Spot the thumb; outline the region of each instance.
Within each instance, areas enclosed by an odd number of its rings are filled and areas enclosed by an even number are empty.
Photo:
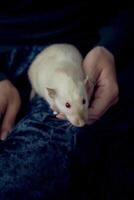
[[[5,140],[8,135],[8,133],[11,129],[13,126],[15,122],[16,116],[18,112],[18,110],[19,110],[17,106],[10,103],[9,103],[4,116],[1,128],[0,138],[1,140]]]

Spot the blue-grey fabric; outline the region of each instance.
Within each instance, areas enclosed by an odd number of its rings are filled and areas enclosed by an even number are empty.
[[[6,141],[0,141],[0,200],[22,200],[26,199],[33,200],[51,200],[56,199],[60,200],[77,199],[84,200],[91,199],[96,200],[101,199],[112,200],[120,199],[125,200],[129,199],[130,194],[132,199],[134,182],[134,170],[133,162],[134,152],[132,135],[134,128],[133,121],[134,105],[133,107],[134,97],[132,90],[134,70],[133,66],[134,62],[124,63],[125,67],[117,71],[117,75],[120,89],[120,100],[118,104],[110,109],[99,121],[90,126],[86,126],[82,128],[76,128],[69,125],[67,121],[56,119],[46,102],[36,95],[30,103],[29,101],[30,85],[26,75],[27,70],[29,65],[35,57],[45,46],[26,46],[24,47],[18,47],[14,48],[4,55],[3,59],[8,66],[8,75],[15,85],[17,86],[22,98],[22,108],[18,119],[15,126]]]
[[[32,101],[30,105],[30,109],[27,115],[15,126],[7,140],[0,145],[0,200],[11,199],[48,199],[46,198],[52,199],[56,196],[64,200],[64,190],[67,191],[70,177],[69,169],[70,167],[70,153],[74,147],[76,132],[75,128],[71,128],[66,121],[62,121],[55,118],[48,105],[44,100],[36,96]]]

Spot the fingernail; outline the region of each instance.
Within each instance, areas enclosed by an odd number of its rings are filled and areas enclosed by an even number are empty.
[[[2,132],[0,138],[1,140],[5,140],[7,137],[7,132]]]

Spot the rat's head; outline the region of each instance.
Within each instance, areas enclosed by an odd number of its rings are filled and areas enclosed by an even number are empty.
[[[52,94],[53,92],[53,97],[56,105],[59,110],[66,115],[67,118],[74,126],[81,127],[85,125],[88,118],[88,114],[89,98],[87,92],[87,84],[88,80],[86,76],[86,79],[82,81],[78,81],[76,84],[74,81],[70,80],[69,84],[63,84],[62,86],[62,82],[60,88],[56,90],[57,89],[51,89]]]

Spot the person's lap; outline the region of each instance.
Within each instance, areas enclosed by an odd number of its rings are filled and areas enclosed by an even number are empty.
[[[13,129],[6,141],[0,143],[0,171],[1,175],[0,178],[0,199],[12,199],[16,198],[21,199],[29,198],[34,199],[51,199],[54,195],[62,199],[66,198],[68,187],[70,175],[69,171],[70,165],[70,153],[74,146],[76,131],[74,127],[70,127],[66,121],[56,119],[46,102],[42,99],[36,96],[27,107],[27,103],[29,100],[29,89],[28,80],[25,75],[29,65],[37,54],[45,47],[41,46],[32,46],[30,47],[18,47],[7,53],[7,63],[9,66],[9,78],[20,88],[20,92],[22,99],[22,107],[21,112],[27,114],[17,124]],[[30,105],[29,112],[27,109]]]
[[[113,197],[115,199],[116,194],[121,195],[130,190],[133,183],[130,178],[131,174],[133,177],[133,170],[129,170],[126,175],[126,164],[127,162],[130,168],[131,157],[134,151],[128,138],[128,132],[132,124],[130,121],[132,118],[133,107],[123,107],[129,103],[126,94],[123,94],[124,90],[122,86],[121,100],[115,107],[111,109],[97,122],[93,125],[81,129],[69,127],[68,122],[56,119],[53,115],[47,104],[41,98],[37,97],[34,98],[31,104],[30,110],[26,116],[15,126],[7,140],[0,144],[0,199],[2,200],[11,199],[15,199],[18,194],[18,199],[24,199],[27,197],[33,199],[52,199],[54,196],[63,199],[66,197],[68,186],[70,183],[70,177],[71,170],[74,172],[72,175],[73,179],[71,179],[77,188],[76,193],[81,200],[91,197],[98,199],[105,194],[108,200]],[[35,48],[29,51],[30,59],[34,57],[41,48]],[[29,61],[26,60],[20,65],[20,72],[24,63],[27,69]],[[73,169],[70,170],[71,160],[72,155],[74,154]],[[129,88],[129,84],[132,84],[130,78],[127,83],[126,84],[124,79],[125,87]],[[128,77],[125,72],[122,77]],[[129,98],[131,91],[127,90]],[[126,183],[130,180],[130,184]],[[16,67],[18,64],[16,61]],[[81,177],[83,181],[80,180]]]
[[[13,129],[10,135],[5,142],[2,142],[0,146],[0,200],[13,199],[49,199],[57,198],[60,199],[68,199],[67,195],[68,195],[70,184],[76,187],[75,195],[78,195],[77,199],[85,199],[90,197],[96,199],[100,198],[103,194],[107,195],[107,199],[109,200],[112,195],[114,199],[117,194],[121,196],[125,192],[130,192],[132,185],[133,170],[126,171],[126,163],[130,168],[131,160],[130,155],[133,155],[133,151],[127,132],[114,132],[114,128],[108,131],[108,127],[111,124],[105,124],[108,120],[108,116],[104,116],[100,121],[90,127],[80,129],[78,128],[70,127],[67,121],[56,119],[46,102],[42,99],[36,96],[32,101],[29,112]],[[125,189],[121,190],[126,185]]]
[[[56,119],[49,107],[47,103],[42,99],[36,96],[32,101],[29,113],[14,127],[6,141],[1,143],[0,148],[0,199],[15,199],[18,194],[18,199],[24,198],[28,197],[34,199],[47,198],[51,199],[55,195],[59,196],[59,198],[63,199],[64,193],[68,188],[69,181],[70,175],[69,171],[70,165],[70,154],[73,149],[75,141],[76,129],[68,125],[67,121],[60,120]]]

